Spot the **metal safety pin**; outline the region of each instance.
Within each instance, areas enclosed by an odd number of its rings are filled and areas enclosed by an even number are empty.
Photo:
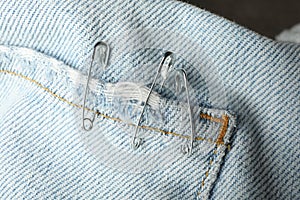
[[[191,134],[190,139],[191,137],[190,144],[188,145],[183,145],[182,148],[182,152],[188,155],[191,155],[192,153],[193,145],[195,136],[194,125],[193,119],[192,108],[190,102],[189,89],[188,89],[189,87],[187,78],[187,74],[185,70],[183,69],[176,69],[178,72],[182,74],[184,80],[185,88],[187,95],[187,101],[189,109],[190,120]],[[176,79],[176,88],[177,92],[179,88],[178,86],[178,82]]]
[[[158,68],[156,75],[152,84],[149,92],[145,102],[141,113],[139,117],[138,123],[137,123],[134,135],[132,142],[132,147],[135,149],[139,148],[142,142],[142,140],[141,138],[137,138],[137,134],[140,127],[141,122],[143,114],[144,114],[146,106],[150,98],[152,92],[156,83],[159,74],[161,74],[163,81],[161,85],[161,88],[166,80],[167,74],[172,65],[174,56],[172,52],[166,52],[163,57]]]
[[[86,102],[88,92],[89,88],[89,84],[91,77],[91,73],[95,58],[97,49],[101,47],[103,48],[104,47],[106,49],[98,54],[103,54],[98,56],[100,56],[100,58],[104,57],[105,58],[104,61],[103,69],[105,69],[107,67],[109,58],[110,48],[109,50],[109,45],[104,42],[100,41],[101,42],[96,43],[94,47],[92,58],[88,74],[87,82],[86,86],[85,91],[82,114],[82,121],[83,129],[87,131],[90,131],[93,127],[93,125],[95,118],[96,113],[94,113],[92,119],[89,118],[85,116]],[[87,121],[88,123],[90,125],[87,125]],[[104,53],[106,55],[103,55]]]

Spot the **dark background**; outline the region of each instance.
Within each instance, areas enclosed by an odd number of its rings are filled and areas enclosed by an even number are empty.
[[[246,27],[268,37],[273,38],[281,32],[282,30],[290,28],[294,25],[300,22],[300,0],[181,0],[219,15]]]

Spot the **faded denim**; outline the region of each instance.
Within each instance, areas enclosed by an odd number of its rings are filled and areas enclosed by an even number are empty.
[[[300,199],[299,113],[300,46],[296,44],[273,41],[225,19],[187,4],[174,1],[142,0],[118,0],[32,1],[13,0],[0,2],[0,185],[0,199]],[[168,80],[160,95],[160,102],[154,113],[148,110],[139,134],[144,138],[144,144],[136,151],[129,146],[140,110],[138,105],[120,103],[118,99],[109,100],[102,91],[109,84],[128,81],[150,85],[162,55],[166,51],[173,51],[176,56],[175,67],[186,69],[189,81],[196,134],[195,147],[191,156],[182,155],[179,147],[189,140],[189,119],[184,98],[175,94],[172,79]],[[111,46],[111,53],[108,69],[93,67],[91,89],[87,102],[88,112],[97,114],[93,130],[87,133],[81,128],[83,95],[94,44],[99,41],[105,41]]]

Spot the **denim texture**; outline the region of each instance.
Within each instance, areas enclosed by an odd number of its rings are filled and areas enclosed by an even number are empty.
[[[208,12],[180,2],[148,0],[98,1],[87,0],[65,1],[29,1],[14,0],[0,2],[0,175],[0,199],[300,199],[299,113],[300,45],[274,41]],[[135,104],[124,104],[117,99],[109,100],[103,91],[107,85],[122,82],[135,82],[150,85],[162,55],[166,51],[173,51],[176,56],[175,68],[185,68],[189,79],[196,134],[195,147],[191,156],[182,155],[179,147],[189,141],[189,119],[183,94],[175,95],[172,71],[162,92],[155,112],[148,110],[139,133],[145,140],[141,148],[137,150],[130,149],[130,142],[140,110]],[[97,41],[105,41],[111,46],[111,53],[108,68],[104,71],[94,66],[86,110],[97,115],[93,130],[86,133],[81,127],[83,94],[94,45]]]

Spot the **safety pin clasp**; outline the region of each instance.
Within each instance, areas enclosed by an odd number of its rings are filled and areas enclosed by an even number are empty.
[[[174,55],[173,53],[168,51],[164,55],[157,70],[157,71],[156,75],[152,83],[151,87],[144,104],[135,129],[134,135],[132,141],[132,145],[133,149],[135,149],[139,148],[143,141],[141,138],[137,137],[138,131],[139,130],[142,118],[145,111],[145,109],[152,93],[155,85],[157,81],[159,75],[161,75],[163,79],[161,86],[162,87],[167,77],[168,72],[172,65],[174,61]]]
[[[93,127],[93,125],[95,118],[96,113],[94,111],[92,119],[85,116],[85,111],[89,109],[86,108],[87,95],[89,90],[89,84],[91,77],[92,67],[95,65],[99,65],[103,66],[101,70],[105,70],[108,64],[109,59],[110,49],[108,44],[102,41],[101,41],[97,43],[96,43],[93,50],[92,60],[91,61],[88,73],[87,82],[85,89],[84,100],[83,104],[82,117],[82,125],[84,130],[86,131],[90,131]]]

